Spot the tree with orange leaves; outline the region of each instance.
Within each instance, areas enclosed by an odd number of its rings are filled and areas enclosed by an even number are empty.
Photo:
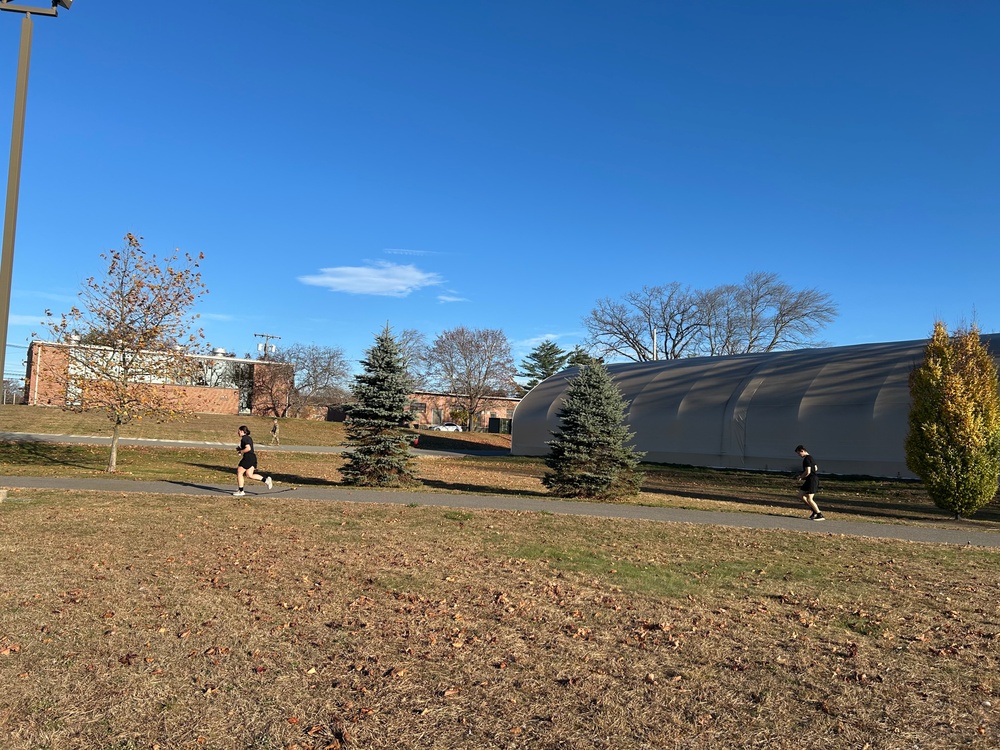
[[[108,267],[105,274],[86,279],[79,294],[80,304],[58,318],[46,311],[50,319],[46,324],[56,340],[70,344],[65,380],[68,407],[78,410],[104,410],[114,426],[107,472],[115,472],[121,426],[147,417],[162,420],[183,413],[180,389],[168,387],[196,382],[199,365],[192,357],[203,337],[202,330],[192,330],[198,316],[191,311],[197,299],[207,292],[198,269],[204,254],[195,257],[175,251],[173,255],[160,259],[142,249],[142,237],[127,233],[122,248],[101,254]]]

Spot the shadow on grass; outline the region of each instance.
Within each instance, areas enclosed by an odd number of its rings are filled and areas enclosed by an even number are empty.
[[[831,494],[824,497],[822,485],[815,501],[826,514],[844,513],[864,518],[895,520],[913,520],[937,522],[953,522],[953,513],[937,508],[929,498],[888,498],[880,499],[843,497],[844,493],[853,493],[852,489],[837,483],[831,490]],[[784,508],[809,511],[799,498],[797,485],[789,487],[787,494],[776,488],[760,487],[758,496],[748,496],[735,491],[731,494],[719,492],[717,487],[710,491],[700,491],[696,488],[672,488],[661,485],[654,487],[644,486],[643,491],[649,494],[724,502],[757,511],[769,508]],[[995,500],[964,521],[995,524],[1000,523],[1000,506]]]
[[[553,498],[546,492],[536,492],[520,489],[509,489],[492,485],[452,482],[446,482],[439,480],[420,479],[420,483],[425,487],[445,491],[472,494],[482,494],[498,496],[508,496]]]
[[[341,483],[315,477],[286,473],[279,473],[271,474],[257,470],[265,475],[271,475],[275,480],[285,484],[291,484],[307,486],[328,487],[343,487]],[[186,462],[186,465],[207,470],[220,472],[231,475],[235,485],[235,466],[203,463]]]
[[[417,448],[421,450],[444,451],[450,451],[458,453],[472,453],[485,452],[498,455],[510,455],[510,449],[509,442],[500,442],[484,441],[462,436],[469,433],[449,433],[433,431],[417,431],[410,434],[418,440]]]
[[[908,501],[896,502],[889,500],[882,501],[858,500],[830,497],[824,505],[822,496],[817,496],[817,501],[834,512],[839,511],[865,517],[899,518],[929,521],[954,521],[954,514],[937,507],[929,498],[925,501]],[[982,508],[965,521],[995,523],[1000,522],[1000,514],[994,500],[994,502]]]
[[[80,458],[80,446],[33,441],[0,442],[0,463],[24,466],[49,466],[58,465],[90,470],[104,470],[107,465],[108,448],[104,448],[102,457],[95,455],[93,463],[81,463]]]
[[[260,488],[247,484],[245,488],[246,495],[254,497],[259,496],[274,496],[293,492],[296,488],[291,486],[287,487],[277,487],[270,490],[260,484]],[[166,482],[177,486],[198,489],[225,496],[231,496],[234,491],[233,487],[225,488],[221,488],[215,485],[200,484],[191,482],[173,481]]]
[[[232,490],[219,488],[218,486],[201,484],[190,482],[175,481],[171,480],[166,480],[168,484],[184,487],[198,489],[220,494],[231,494]]]

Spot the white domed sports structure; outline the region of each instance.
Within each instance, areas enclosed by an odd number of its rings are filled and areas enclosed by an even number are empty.
[[[609,371],[629,405],[625,422],[635,434],[634,443],[649,462],[758,470],[798,471],[802,463],[792,450],[801,443],[815,456],[822,473],[913,478],[906,466],[904,445],[910,404],[908,380],[911,370],[922,363],[929,339],[828,348],[608,365]],[[559,429],[558,413],[567,381],[578,372],[572,367],[543,381],[523,398],[512,417],[512,455],[547,456],[552,433]],[[1000,366],[1000,334],[982,335],[983,342]]]

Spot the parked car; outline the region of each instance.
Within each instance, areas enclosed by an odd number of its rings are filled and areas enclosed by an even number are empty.
[[[439,425],[434,425],[429,428],[432,430],[439,431],[443,431],[462,432],[463,428],[459,425],[453,422],[446,422]]]

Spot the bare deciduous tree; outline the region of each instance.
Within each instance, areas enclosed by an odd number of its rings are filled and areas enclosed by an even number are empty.
[[[642,361],[658,358],[670,359],[691,356],[708,356],[775,351],[819,344],[815,337],[818,330],[836,318],[837,308],[827,294],[814,289],[795,290],[772,273],[756,272],[747,275],[740,284],[727,284],[701,291],[693,291],[676,283],[643,287],[641,291],[627,294],[623,300],[601,299],[585,320],[590,348],[600,355]]]
[[[276,351],[268,356],[269,365],[265,367],[254,367],[247,364],[233,368],[234,379],[242,393],[251,393],[251,403],[246,405],[259,414],[280,417],[288,416],[289,410],[297,403],[293,384],[295,377],[294,366]]]
[[[735,285],[721,285],[701,292],[698,296],[698,309],[702,327],[699,333],[697,353],[713,356],[735,352],[742,324],[742,316],[733,300]]]
[[[635,361],[677,358],[684,355],[700,332],[701,323],[698,313],[698,296],[689,289],[677,283],[658,286],[644,286],[641,291],[628,293],[622,301],[602,298],[584,321],[589,335],[587,345],[603,357],[621,357]]]
[[[471,329],[461,326],[444,332],[437,336],[427,355],[428,371],[431,382],[455,397],[456,403],[467,416],[466,427],[471,430],[473,417],[478,412],[483,402],[491,396],[508,396],[515,390],[516,384],[514,379],[517,372],[509,341],[503,331],[498,329]]]
[[[404,329],[396,338],[397,343],[403,357],[406,366],[407,374],[414,390],[426,390],[429,386],[427,368],[427,354],[428,348],[425,335],[420,331],[413,329]]]
[[[79,294],[80,306],[45,323],[57,341],[78,342],[68,348],[66,384],[70,408],[104,410],[114,426],[107,472],[115,472],[121,426],[145,417],[165,419],[185,411],[179,390],[168,386],[197,380],[201,366],[190,357],[203,333],[191,330],[197,316],[189,312],[198,298],[207,292],[198,269],[201,258],[178,252],[161,260],[142,249],[141,238],[128,232],[123,248],[101,254],[108,267],[103,276],[86,279]]]
[[[698,314],[697,294],[675,282],[667,285],[648,287],[644,287],[641,293],[628,295],[627,299],[651,324],[657,335],[657,341],[655,347],[656,358],[672,359],[681,357],[699,335],[702,323]],[[650,330],[650,339],[654,332]]]
[[[584,324],[588,331],[588,348],[599,351],[602,357],[623,358],[635,361],[645,361],[651,358],[652,344],[651,321],[644,320],[643,316],[626,301],[614,300],[610,298],[601,298],[585,319]]]
[[[815,337],[819,329],[835,319],[838,307],[830,301],[829,295],[814,289],[795,290],[773,273],[756,272],[747,275],[742,284],[726,287],[722,297],[725,310],[724,318],[728,323],[725,346],[720,350],[707,349],[706,354],[738,354],[784,350],[819,344]]]
[[[305,403],[342,403],[347,400],[349,389],[348,380],[351,373],[344,350],[340,347],[296,344],[287,348],[285,353],[295,369],[295,396]]]

